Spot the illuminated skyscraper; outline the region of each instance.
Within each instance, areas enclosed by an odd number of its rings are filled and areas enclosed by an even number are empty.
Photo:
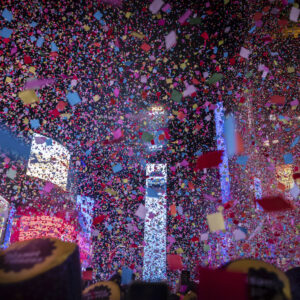
[[[143,280],[148,281],[158,281],[166,279],[166,212],[167,202],[166,196],[167,176],[167,165],[163,163],[148,163],[146,166],[146,187],[145,206],[147,210],[145,221],[144,234],[144,244]],[[149,113],[149,118],[148,127],[154,135],[153,143],[149,144],[147,149],[151,152],[157,152],[163,149],[164,144],[159,137],[164,131],[160,132],[162,127],[164,126],[164,110],[160,107],[153,107]]]

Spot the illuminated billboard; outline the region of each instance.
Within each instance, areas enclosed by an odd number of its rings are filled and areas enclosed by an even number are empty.
[[[42,135],[35,133],[33,137],[28,165],[26,175],[39,178],[43,180],[51,182],[55,184],[65,190],[67,185],[69,167],[70,155],[69,151],[63,146],[57,142],[52,139]]]
[[[15,229],[15,235],[17,231],[17,235],[15,237],[16,241],[22,241],[31,239],[44,237],[46,236],[60,239],[64,241],[71,242],[75,242],[77,234],[75,228],[71,225],[67,223],[61,218],[53,216],[48,216],[21,216],[16,225],[17,225]]]
[[[158,281],[166,279],[166,222],[167,216],[166,207],[167,201],[166,196],[167,174],[167,164],[146,164],[146,173],[147,177],[146,182],[146,189],[145,206],[147,210],[145,221],[144,234],[144,238],[145,244],[144,249],[143,272],[143,280],[148,281]]]
[[[0,244],[2,244],[2,240],[3,241],[6,229],[6,224],[9,212],[9,203],[4,198],[0,196]]]

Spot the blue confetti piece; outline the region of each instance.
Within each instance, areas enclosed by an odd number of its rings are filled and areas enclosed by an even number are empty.
[[[97,11],[94,15],[94,16],[98,21],[102,18],[103,14],[99,11]]]
[[[33,28],[37,26],[37,23],[33,21],[33,22],[30,23],[30,26],[33,27]]]
[[[44,42],[44,38],[43,37],[39,37],[36,43],[36,46],[40,48],[40,46],[41,48]]]
[[[237,144],[236,146],[235,131],[235,121],[233,115],[230,115],[226,117],[224,124],[224,133],[227,151],[229,158],[236,154]]]
[[[31,42],[37,41],[35,40],[37,39],[33,36],[30,37]]]
[[[13,17],[12,13],[5,8],[2,14],[2,17],[9,22],[11,22],[13,19]]]
[[[77,92],[69,92],[67,95],[67,99],[70,105],[73,106],[78,104],[81,103],[81,100]]]
[[[300,136],[299,136],[297,137],[296,137],[294,141],[292,143],[290,147],[292,148],[299,142],[300,138]]]
[[[249,31],[250,34],[251,32],[251,34],[255,31],[256,27],[257,26],[253,26]]]
[[[40,123],[38,119],[32,119],[34,120],[30,120],[30,122],[31,128],[36,129],[40,127]]]
[[[284,160],[285,164],[292,164],[293,162],[293,155],[290,153],[288,153],[284,155]]]
[[[5,27],[6,28],[1,29],[0,32],[0,36],[3,38],[9,38],[11,35],[13,31],[12,29],[9,29]]]
[[[248,156],[239,156],[236,161],[238,164],[242,165],[246,165],[246,164],[248,160]]]
[[[125,267],[122,268],[122,272],[121,283],[123,285],[127,285],[131,282],[133,273],[133,271],[129,268],[125,266]]]
[[[123,169],[121,164],[117,164],[117,165],[112,166],[113,172],[115,173],[119,172]]]
[[[21,139],[16,137],[10,133],[10,132],[5,129],[0,127],[0,144],[1,152],[4,152],[13,157],[17,158],[17,156],[21,156],[27,160],[29,159],[30,151],[30,145],[23,143]]]
[[[51,42],[51,52],[59,52],[59,51],[55,43],[53,42]]]

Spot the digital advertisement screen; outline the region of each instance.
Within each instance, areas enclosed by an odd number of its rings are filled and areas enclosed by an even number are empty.
[[[32,142],[30,156],[27,169],[26,175],[39,178],[43,180],[51,182],[55,184],[65,190],[67,185],[69,167],[70,155],[69,151],[63,146],[57,142],[52,139],[42,135],[38,134],[34,134]]]

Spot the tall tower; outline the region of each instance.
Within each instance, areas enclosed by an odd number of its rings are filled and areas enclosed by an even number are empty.
[[[148,163],[146,166],[146,185],[145,206],[147,210],[145,221],[144,234],[144,250],[143,273],[143,280],[148,281],[158,281],[166,279],[166,220],[167,216],[166,212],[167,204],[166,194],[167,180],[167,164],[161,163]],[[157,153],[163,150],[164,144],[163,139],[159,137],[163,134],[162,128],[165,126],[165,113],[162,107],[152,107],[149,113],[149,118],[147,121],[147,128],[153,136],[152,142],[147,145],[148,151]]]

